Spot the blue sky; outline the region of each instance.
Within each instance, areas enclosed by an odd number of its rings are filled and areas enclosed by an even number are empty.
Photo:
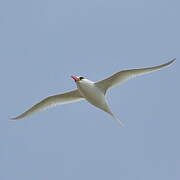
[[[160,180],[179,180],[180,176],[180,151],[179,138],[180,134],[179,107],[179,94],[180,90],[179,81],[180,74],[178,70],[179,66],[179,33],[180,29],[179,20],[179,2],[167,0],[150,1],[140,0],[135,1],[129,0],[93,0],[89,1],[75,0],[34,0],[28,1],[16,0],[0,1],[0,80],[1,84],[0,103],[1,110],[0,131],[0,180],[49,180],[53,179],[78,180],[120,179],[127,180],[135,179],[140,180]],[[64,92],[76,88],[75,83],[71,80],[70,75],[81,75],[95,81],[102,79],[122,69],[145,67],[161,64],[166,62],[176,56],[177,60],[172,66],[157,72],[139,77],[124,84],[112,90],[108,95],[109,103],[112,110],[124,123],[124,127],[120,128],[114,120],[104,112],[93,107],[85,101],[57,107],[37,114],[21,121],[10,121],[8,118],[19,114],[41,99],[50,95]]]

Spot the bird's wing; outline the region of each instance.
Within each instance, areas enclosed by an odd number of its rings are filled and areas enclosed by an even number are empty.
[[[108,89],[116,86],[123,83],[124,82],[139,75],[141,75],[155,71],[159,70],[169,65],[175,61],[175,59],[172,60],[164,64],[157,66],[146,68],[135,69],[125,70],[118,72],[114,74],[108,78],[105,79],[96,83],[95,83],[97,87],[99,87],[105,94]]]
[[[77,101],[84,99],[83,98],[80,94],[78,90],[73,90],[75,91],[66,92],[68,93],[61,94],[50,96],[44,99],[38,103],[33,106],[22,114],[14,118],[10,118],[13,120],[16,120],[24,118],[31,115],[35,113],[46,109],[47,108],[52,107],[57,105],[69,103]]]

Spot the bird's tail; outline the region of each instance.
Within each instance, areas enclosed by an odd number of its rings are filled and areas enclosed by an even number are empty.
[[[121,120],[114,115],[111,111],[107,112],[114,118],[112,119],[115,119],[122,128],[124,126]]]
[[[115,116],[114,115],[113,113],[112,117],[118,122],[118,126],[119,124],[122,128],[124,126],[121,120]]]
[[[100,107],[101,109],[111,115],[113,118],[114,119],[118,122],[119,126],[121,126],[122,128],[123,124],[122,121],[116,117],[110,109],[107,104],[106,104],[105,108]]]

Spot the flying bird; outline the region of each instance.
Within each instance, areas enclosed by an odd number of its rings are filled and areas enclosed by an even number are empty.
[[[61,94],[50,96],[44,99],[38,103],[33,106],[29,109],[20,115],[10,119],[14,120],[18,120],[29,116],[40,111],[53,106],[70,103],[82,100],[86,100],[91,104],[111,115],[114,119],[118,120],[118,122],[121,123],[119,119],[117,119],[113,113],[110,109],[107,102],[106,95],[107,90],[108,90],[116,86],[121,84],[126,81],[137,76],[159,70],[171,64],[176,60],[174,59],[162,65],[152,67],[136,69],[132,69],[120,71],[105,79],[97,82],[94,82],[85,78],[81,76],[71,76],[74,80],[76,84],[77,88],[77,89],[72,91]]]

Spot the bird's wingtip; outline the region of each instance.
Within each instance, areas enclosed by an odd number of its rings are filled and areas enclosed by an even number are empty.
[[[19,120],[21,118],[17,117],[11,117],[13,118],[9,118],[9,120]]]
[[[163,65],[167,66],[170,65],[177,60],[175,59],[177,58],[174,58],[168,62]]]
[[[176,58],[174,58],[168,63],[170,64],[176,61]]]
[[[10,118],[8,119],[10,120],[16,120],[16,118],[12,118],[14,117]]]

